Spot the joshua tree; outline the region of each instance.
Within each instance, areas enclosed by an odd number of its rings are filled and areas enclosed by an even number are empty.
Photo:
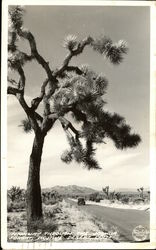
[[[19,80],[15,80],[8,74],[8,86],[7,93],[16,97],[25,112],[27,118],[21,123],[25,132],[34,132],[34,140],[30,157],[29,170],[26,195],[27,205],[27,225],[29,231],[33,229],[33,222],[43,218],[42,211],[40,177],[40,167],[43,147],[45,138],[53,126],[56,121],[60,122],[69,142],[69,149],[64,152],[61,157],[63,162],[69,163],[73,160],[84,165],[89,169],[101,169],[95,157],[95,149],[93,145],[103,143],[106,138],[110,138],[118,149],[130,148],[138,145],[141,140],[140,136],[131,132],[131,127],[127,125],[124,118],[115,113],[112,114],[104,109],[106,103],[104,99],[108,83],[106,77],[102,74],[98,74],[86,66],[76,66],[71,64],[73,58],[80,55],[84,51],[86,47],[90,47],[95,51],[108,59],[113,64],[117,65],[123,60],[123,55],[127,53],[127,46],[125,42],[121,40],[114,44],[111,39],[104,36],[97,38],[88,36],[82,40],[73,35],[68,35],[65,39],[63,44],[67,51],[67,55],[60,66],[56,69],[50,68],[49,64],[39,52],[37,46],[34,36],[29,30],[23,28],[23,9],[18,6],[14,6],[9,9],[10,26],[9,24],[8,55],[8,67],[19,75]],[[42,70],[46,73],[46,77],[40,88],[40,93],[32,100],[29,106],[25,99],[25,93],[26,77],[24,69],[24,65],[31,62],[32,60],[39,64]],[[26,40],[30,46],[30,54],[21,51],[18,46],[18,39]],[[66,116],[67,112],[71,114],[75,122],[71,123]],[[81,124],[81,131],[77,130],[75,126],[76,122]],[[43,113],[39,113],[38,109],[42,102],[43,106]],[[82,144],[82,138],[86,145]]]
[[[9,189],[11,190],[8,190],[8,195],[10,199],[12,202],[20,198],[20,195],[22,199],[22,189],[20,189],[20,187],[13,186]]]
[[[140,196],[143,200],[144,196],[144,188],[142,187],[140,188],[137,189],[137,190],[140,194]]]
[[[106,188],[102,188],[103,191],[106,195],[108,199],[109,196],[109,186],[104,187]]]

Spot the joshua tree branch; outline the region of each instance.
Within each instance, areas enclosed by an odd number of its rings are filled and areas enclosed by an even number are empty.
[[[8,94],[12,94],[14,95],[19,94],[24,95],[25,81],[25,75],[23,69],[19,64],[18,67],[16,70],[19,74],[20,77],[19,80],[18,84],[15,80],[11,79],[8,78],[8,82],[12,84],[13,85],[17,86],[17,88],[16,88],[9,86],[8,87],[7,92]]]
[[[54,84],[56,81],[56,79],[52,74],[51,70],[49,66],[49,63],[44,60],[44,59],[38,52],[35,39],[31,32],[26,30],[19,29],[17,32],[18,32],[18,35],[24,38],[29,41],[30,46],[31,50],[31,56],[32,54],[40,65],[41,63],[41,65],[45,70],[47,74],[49,81],[52,81]]]
[[[45,89],[47,85],[49,80],[47,78],[43,83],[41,87],[41,91],[39,96],[38,97],[33,99],[31,102],[31,108],[34,110],[36,110],[38,107],[41,101],[42,101],[45,94]]]
[[[87,122],[87,118],[86,114],[81,111],[80,110],[76,108],[76,106],[73,107],[69,110],[73,112],[73,114],[74,114],[79,117],[80,120],[84,122]]]
[[[16,94],[16,96],[18,100],[25,112],[29,117],[30,114],[30,109],[25,100],[23,95],[20,93],[18,94]]]
[[[32,108],[35,109],[36,109],[43,98],[46,85],[47,85],[48,82],[50,87],[47,95],[47,101],[54,92],[57,87],[57,85],[58,81],[55,76],[53,76],[52,72],[49,66],[49,63],[44,60],[44,59],[38,52],[35,39],[31,32],[26,30],[19,29],[18,31],[18,35],[24,38],[29,41],[30,46],[31,50],[31,54],[36,60],[44,69],[47,75],[48,79],[43,84],[41,88],[41,94],[38,99],[38,96],[36,101],[36,97],[32,102]]]
[[[65,129],[63,130],[68,130],[69,129],[75,134],[76,138],[79,138],[81,136],[81,132],[76,129],[75,128],[72,124],[72,123],[67,120],[67,119],[63,117],[59,117],[58,119],[59,119],[61,123],[63,128]]]
[[[18,88],[13,88],[15,87],[8,86],[7,91],[8,94],[11,94],[16,96],[20,104],[27,115],[31,122],[32,127],[34,130],[34,132],[36,132],[41,129],[40,128],[39,125],[37,121],[38,119],[41,122],[43,119],[40,115],[32,110],[27,104],[24,98],[25,79],[25,75],[23,70],[22,67],[18,67],[17,72],[19,73],[20,77],[19,81]]]
[[[19,88],[23,93],[24,95],[25,81],[25,75],[22,67],[20,65],[20,68],[19,66],[17,70],[20,76],[19,83]]]
[[[7,90],[7,94],[11,94],[17,96],[15,95],[21,93],[21,90],[18,89],[10,86],[8,86]]]
[[[60,75],[67,69],[68,65],[71,60],[73,56],[76,56],[82,53],[84,48],[86,47],[84,46],[91,44],[91,42],[94,40],[90,37],[87,37],[87,38],[82,41],[82,42],[78,44],[77,48],[74,50],[70,50],[69,53],[64,60],[63,63],[60,68],[53,73],[53,74],[55,77],[59,77],[59,75]]]
[[[58,115],[56,113],[52,113],[54,114],[51,114],[47,116],[46,115],[43,119],[41,130],[45,135],[50,129],[51,129],[55,122],[58,118]]]
[[[34,115],[38,122],[39,120],[40,124],[42,123],[43,119],[43,117],[39,114],[36,112],[34,112]]]

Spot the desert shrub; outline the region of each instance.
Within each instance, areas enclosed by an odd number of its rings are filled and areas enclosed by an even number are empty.
[[[133,200],[133,204],[140,204],[144,203],[144,199],[141,198],[137,198]]]
[[[63,198],[62,197],[57,191],[48,191],[46,192],[42,192],[42,200],[45,205],[53,205],[59,202],[60,200],[61,202]]]
[[[45,217],[48,218],[54,218],[55,217],[55,213],[54,215],[53,211],[45,211],[44,214]]]
[[[53,214],[62,213],[61,207],[62,205],[62,203],[58,203],[60,204],[50,205],[45,205],[44,203],[43,208],[44,215],[52,213]]]
[[[91,201],[100,202],[101,199],[102,201],[103,197],[97,192],[95,193],[93,193],[89,195],[89,200]]]
[[[33,224],[33,230],[36,232],[42,232],[42,233],[46,232],[50,232],[50,233],[55,231],[57,228],[58,227],[57,224],[54,224],[51,219],[47,219],[43,221],[35,221]]]
[[[12,212],[13,210],[13,206],[11,201],[8,201],[7,204],[7,212]]]
[[[10,229],[14,228],[18,229],[16,230],[18,231],[21,229],[19,228],[23,226],[23,221],[21,220],[22,219],[16,216],[13,217],[11,218],[10,216],[10,218],[8,222],[9,222],[9,227]]]
[[[57,227],[57,224],[53,224],[51,220],[48,220],[44,221],[40,226],[39,224],[38,229],[42,231],[43,232],[51,232],[49,233],[56,231]]]
[[[115,195],[115,191],[111,192],[109,192],[109,198],[108,196],[109,200],[114,200],[116,198]]]
[[[25,209],[26,205],[25,201],[20,201],[18,202],[13,202],[12,205],[12,209],[17,211],[21,211]]]
[[[123,204],[127,204],[129,201],[129,197],[125,197],[127,196],[123,197],[122,197],[121,201]]]
[[[118,193],[115,193],[115,197],[118,201],[121,200],[122,196],[122,194],[120,192],[116,192]]]
[[[55,207],[57,208],[54,208],[53,212],[54,214],[61,213],[62,213],[62,211],[60,207]]]
[[[47,218],[51,218],[56,217],[54,216],[58,213],[62,213],[61,208],[57,207],[49,209],[44,209],[44,217]]]
[[[101,198],[100,197],[96,197],[95,202],[99,203],[101,200]]]
[[[23,211],[24,210],[26,206],[25,201],[17,201],[19,202],[15,201],[17,202],[13,201],[15,202],[8,201],[7,204],[7,212],[19,211]]]
[[[27,216],[26,212],[25,212],[21,214],[21,219],[23,220],[27,220]]]
[[[145,205],[146,204],[149,204],[150,200],[149,196],[148,198],[147,196],[144,200]]]
[[[55,201],[53,200],[54,201],[49,200],[45,200],[44,203],[46,205],[52,205],[56,204],[56,199]]]
[[[8,223],[11,219],[11,218],[8,214],[7,216],[7,221]]]

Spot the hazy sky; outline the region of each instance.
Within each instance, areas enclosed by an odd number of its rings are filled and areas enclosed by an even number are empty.
[[[105,98],[108,104],[104,107],[112,112],[116,112],[125,117],[128,124],[133,127],[133,131],[139,133],[142,139],[142,143],[137,148],[121,151],[116,149],[111,141],[106,144],[99,146],[97,150],[97,158],[103,169],[99,171],[95,170],[89,171],[74,162],[69,165],[64,164],[59,158],[64,149],[68,148],[66,138],[59,123],[56,123],[53,130],[47,136],[45,142],[42,160],[41,171],[41,187],[50,187],[56,185],[67,185],[72,184],[90,187],[100,189],[104,186],[109,185],[111,189],[120,188],[136,188],[142,186],[149,187],[149,89],[150,85],[149,68],[149,7],[106,7],[102,6],[96,7],[64,6],[27,6],[24,18],[24,26],[31,30],[35,37],[37,42],[39,52],[49,63],[52,69],[60,65],[67,52],[62,46],[62,41],[67,34],[75,34],[81,39],[89,35],[96,37],[104,34],[110,37],[115,42],[121,39],[127,40],[129,51],[121,65],[114,66],[90,49],[86,47],[84,54],[71,61],[76,65],[85,64],[89,64],[95,71],[104,73],[109,81],[109,86]],[[33,134],[24,134],[19,126],[21,119],[25,118],[24,112],[19,105],[14,96],[8,96],[8,186],[17,185],[25,188],[27,179],[29,159],[33,140]],[[45,78],[45,73],[40,66],[35,63],[25,66],[26,80],[26,98],[28,102],[38,94],[42,83]],[[27,51],[29,47],[25,41],[21,48]]]

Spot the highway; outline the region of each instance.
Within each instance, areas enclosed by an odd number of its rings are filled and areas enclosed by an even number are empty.
[[[115,226],[118,228],[120,235],[120,241],[129,242],[135,242],[134,238],[132,236],[132,232],[135,227],[140,225],[147,228],[149,231],[150,221],[150,214],[148,211],[129,209],[125,209],[113,208],[96,205],[86,205],[84,206],[78,206],[80,210],[81,209],[96,218],[100,221],[106,223],[110,226]],[[77,206],[76,202],[70,200],[69,202],[72,204]],[[149,240],[149,237],[146,239]]]

